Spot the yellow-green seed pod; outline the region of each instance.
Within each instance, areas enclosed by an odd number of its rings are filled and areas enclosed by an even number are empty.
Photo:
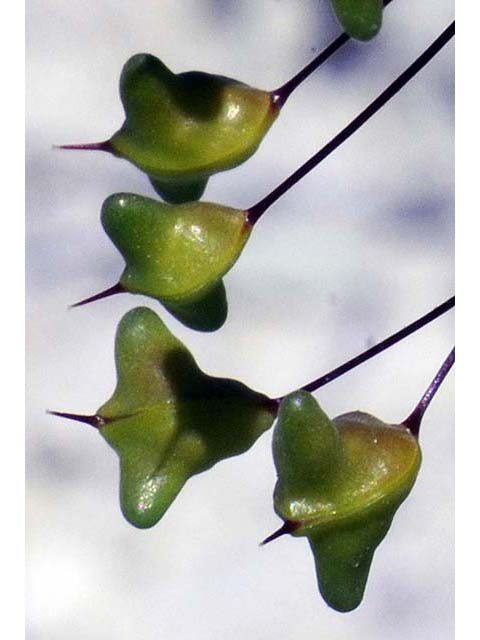
[[[281,404],[273,440],[273,452],[278,478],[274,494],[274,510],[288,525],[288,532],[295,536],[307,536],[315,559],[319,590],[327,603],[337,611],[350,611],[361,603],[375,549],[386,535],[396,511],[412,489],[421,463],[421,453],[417,439],[404,426],[388,425],[368,414],[359,412],[348,413],[331,420],[325,415],[314,398],[303,390],[286,397]]]
[[[103,292],[80,302],[77,306],[115,293],[126,292],[147,295],[159,301],[179,320],[190,328],[203,331],[214,331],[223,325],[227,316],[227,302],[222,278],[231,268],[241,253],[252,229],[245,211],[207,202],[192,202],[179,205],[171,205],[138,195],[125,193],[112,195],[104,202],[101,219],[104,229],[123,257],[126,265],[118,284]]]
[[[201,371],[190,353],[182,343],[172,335],[157,315],[149,309],[140,307],[128,312],[121,321],[117,330],[115,350],[117,385],[112,396],[92,417],[53,412],[57,415],[87,422],[98,428],[101,435],[116,451],[120,460],[120,497],[122,512],[129,522],[139,528],[150,528],[159,521],[189,478],[208,469],[219,461],[246,452],[264,431],[272,426],[276,409],[267,397],[250,389],[237,381],[209,376]]]
[[[279,113],[279,107],[272,93],[253,88],[233,79],[197,71],[175,74],[155,56],[148,54],[137,54],[128,60],[123,69],[120,80],[120,94],[125,113],[125,120],[121,128],[108,140],[101,143],[81,145],[66,145],[62,148],[104,150],[129,161],[146,173],[158,194],[168,202],[181,203],[199,199],[211,175],[237,166],[247,160],[256,150]]]

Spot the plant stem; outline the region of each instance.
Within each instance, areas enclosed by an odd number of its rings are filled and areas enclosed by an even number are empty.
[[[339,49],[350,40],[350,36],[344,32],[333,41],[317,56],[293,77],[277,89],[271,92],[272,100],[275,105],[279,108],[283,106],[290,96],[298,87],[305,80],[326,61]],[[392,0],[384,0],[384,7],[388,6]]]
[[[385,350],[417,331],[442,315],[455,306],[455,296],[453,296],[426,314],[367,350],[327,373],[305,385],[300,389],[310,392],[315,391],[341,376]],[[272,399],[278,406],[285,396],[278,398]]]
[[[418,438],[421,423],[424,415],[433,398],[436,394],[453,365],[455,361],[455,348],[453,348],[440,368],[415,408],[409,416],[403,421],[402,425],[409,430],[414,436]]]
[[[270,206],[344,142],[374,115],[410,81],[450,40],[455,32],[455,22],[452,22],[448,28],[393,82],[351,122],[321,149],[308,160],[298,169],[265,197],[247,210],[247,220],[253,226],[261,217]]]

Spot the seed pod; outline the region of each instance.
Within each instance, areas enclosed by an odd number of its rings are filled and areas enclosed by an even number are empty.
[[[51,413],[93,424],[117,453],[120,460],[120,497],[122,512],[129,522],[139,528],[150,528],[159,521],[189,478],[208,469],[221,460],[243,453],[251,447],[259,436],[272,425],[275,413],[268,398],[233,380],[212,377],[202,372],[185,346],[171,334],[157,315],[148,308],[137,308],[125,314],[117,330],[115,352],[118,384],[113,395],[93,416],[81,416],[56,412]]]
[[[222,277],[233,265],[241,253],[252,229],[246,218],[246,212],[216,204],[201,202],[195,202],[179,205],[171,205],[133,194],[114,194],[106,200],[102,209],[102,223],[106,232],[124,258],[126,265],[118,284],[103,292],[80,302],[75,307],[115,293],[126,292],[147,295],[159,301],[179,320],[192,329],[211,332],[223,325],[227,316],[227,303]]]
[[[327,604],[338,611],[349,611],[357,607],[362,599],[374,552],[387,533],[396,512],[413,487],[421,462],[421,453],[417,439],[403,426],[389,425],[366,413],[356,412],[346,414],[330,420],[320,408],[313,396],[303,390],[287,396],[281,404],[273,438],[273,452],[278,478],[274,494],[274,509],[286,523],[280,531],[307,537],[314,556],[319,589]]]
[[[148,175],[157,193],[168,202],[179,203],[200,199],[210,175],[238,166],[249,158],[256,150],[279,113],[273,94],[250,87],[233,79],[197,71],[175,74],[153,55],[137,54],[128,60],[123,69],[120,80],[120,94],[125,112],[125,123],[108,141],[88,145],[67,145],[63,148],[100,149],[130,161]]]
[[[366,41],[372,39],[380,30],[382,23],[383,7],[384,5],[383,0],[331,0],[332,6],[336,16],[340,24],[347,34],[356,39]]]

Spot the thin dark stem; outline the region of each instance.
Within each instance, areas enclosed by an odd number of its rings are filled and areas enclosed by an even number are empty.
[[[420,428],[423,417],[427,409],[453,365],[455,361],[455,348],[453,348],[425,392],[417,405],[410,415],[402,423],[406,428],[410,430],[412,434],[418,438]]]
[[[103,291],[93,295],[74,304],[69,307],[74,308],[85,305],[98,300],[115,295],[126,292],[125,287],[120,283],[118,283]]]
[[[350,40],[350,36],[345,33],[343,33],[329,44],[324,50],[302,69],[292,78],[285,83],[279,88],[271,92],[272,100],[274,104],[281,108],[296,88],[335,53],[339,49]],[[392,0],[384,0],[384,7],[388,6]]]
[[[346,33],[343,33],[332,42],[315,58],[293,77],[279,88],[271,92],[272,100],[274,104],[280,108],[284,105],[291,94],[301,83],[347,42],[351,39]]]
[[[455,33],[455,21],[419,56],[415,62],[411,65],[351,122],[321,149],[308,160],[290,176],[271,192],[247,211],[247,220],[252,226],[256,223],[267,209],[294,185],[306,175],[344,142],[374,115],[412,79],[449,41]]]
[[[455,296],[453,296],[423,316],[387,338],[336,368],[307,384],[300,389],[311,392],[315,391],[358,366],[412,334],[439,317],[455,306]],[[283,399],[283,396],[274,400],[278,406]]]

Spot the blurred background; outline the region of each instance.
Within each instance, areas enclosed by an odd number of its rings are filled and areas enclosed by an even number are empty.
[[[287,80],[340,32],[326,0],[68,0],[30,0],[27,4],[27,188],[28,400],[27,411],[28,517],[28,640],[276,639],[355,640],[359,638],[441,640],[453,638],[453,373],[448,377],[425,418],[421,438],[425,459],[416,485],[375,556],[363,604],[355,612],[342,615],[328,609],[317,592],[313,560],[306,540],[285,537],[262,549],[257,543],[281,524],[271,508],[275,478],[269,432],[246,455],[225,461],[189,482],[161,522],[152,530],[138,531],[123,521],[118,504],[118,459],[94,430],[45,415],[46,408],[93,414],[114,389],[113,341],[116,325],[126,311],[138,305],[150,305],[191,350],[202,368],[212,375],[232,377],[275,397],[292,390],[339,364],[433,308],[453,294],[453,219],[454,48],[451,42],[401,93],[359,132],[273,206],[258,225],[239,262],[226,278],[230,309],[226,325],[214,335],[194,333],[179,324],[149,298],[121,296],[68,312],[68,305],[117,281],[123,262],[100,227],[99,214],[103,200],[115,191],[130,191],[155,197],[146,178],[130,164],[101,153],[53,151],[52,144],[105,140],[122,124],[123,114],[118,94],[118,77],[126,58],[139,51],[154,53],[176,72],[196,69],[233,77],[260,88],[273,89]],[[383,31],[370,45],[350,42],[295,92],[255,156],[247,164],[211,179],[204,199],[241,207],[252,205],[324,144],[427,47],[454,17],[452,0],[396,0],[385,10]],[[410,412],[453,344],[453,312],[315,394],[330,416],[357,409],[368,411],[386,421],[399,422]]]

